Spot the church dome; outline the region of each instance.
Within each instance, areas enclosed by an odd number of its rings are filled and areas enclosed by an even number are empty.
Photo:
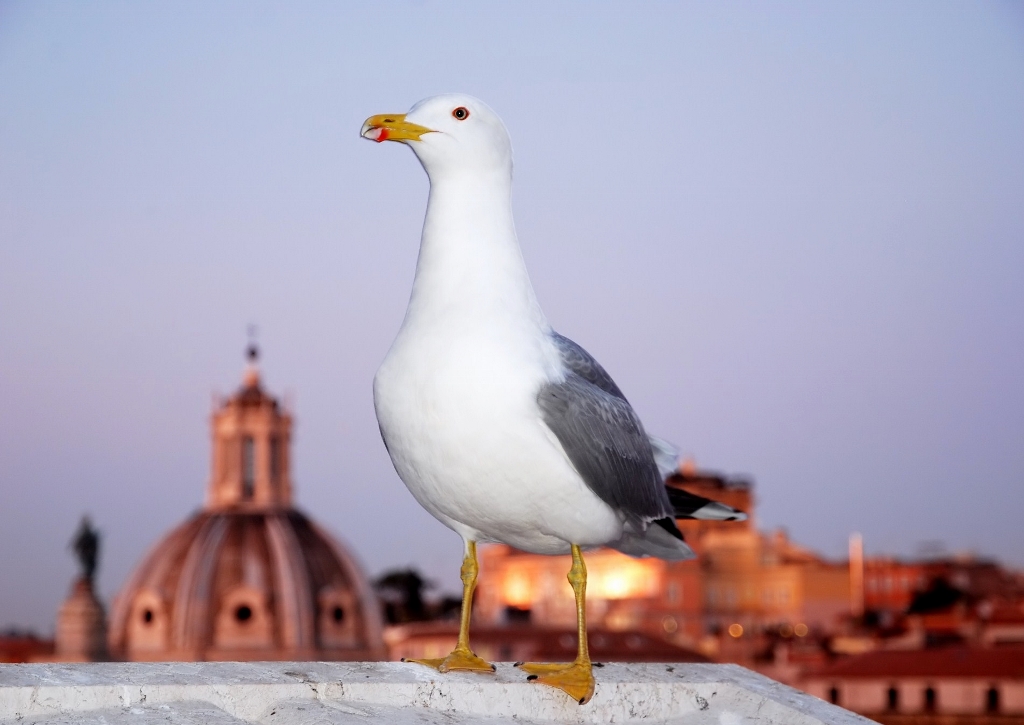
[[[338,542],[292,505],[289,454],[292,419],[260,386],[253,353],[243,386],[235,395],[219,404],[212,417],[213,463],[205,508],[162,538],[137,567],[114,602],[109,631],[111,655],[128,660],[372,660],[385,658],[379,603],[356,561]]]

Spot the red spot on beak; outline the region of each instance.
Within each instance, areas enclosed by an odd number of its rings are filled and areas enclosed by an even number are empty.
[[[379,134],[376,139],[378,143],[382,142],[388,139],[389,136],[388,129],[384,128],[379,128]]]

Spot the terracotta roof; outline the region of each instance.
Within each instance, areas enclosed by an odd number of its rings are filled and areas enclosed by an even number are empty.
[[[35,657],[52,655],[54,648],[54,640],[43,640],[31,634],[25,635],[15,635],[0,635],[0,663],[22,663],[32,661]]]
[[[276,399],[266,393],[257,382],[255,383],[242,386],[232,398],[226,401],[228,405],[235,404],[244,407],[252,406],[269,405],[276,409],[278,404]]]
[[[1024,623],[1024,609],[1020,606],[1004,606],[996,608],[989,618],[985,622],[992,624],[1020,624]]]
[[[883,650],[852,656],[825,667],[809,676],[813,678],[850,678],[949,677],[990,677],[1024,679],[1024,647],[1006,646],[987,649],[963,647],[903,651],[893,650]]]

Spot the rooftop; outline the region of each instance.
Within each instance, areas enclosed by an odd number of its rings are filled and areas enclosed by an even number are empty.
[[[833,677],[840,678],[959,677],[972,678],[1009,678],[1024,679],[1024,647],[1012,646],[981,648],[959,646],[934,649],[908,650],[879,650],[849,657],[824,668],[812,676],[819,678]]]

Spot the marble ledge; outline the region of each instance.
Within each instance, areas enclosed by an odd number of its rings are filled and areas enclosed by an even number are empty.
[[[579,723],[662,723],[666,725],[862,725],[871,721],[735,665],[701,664],[608,664],[596,670],[597,688],[593,700],[582,707],[561,692],[526,680],[510,663],[500,663],[496,674],[453,673],[442,675],[419,665],[390,662],[169,663],[14,664],[0,665],[0,725],[128,725],[178,724],[353,725],[372,723],[437,725]]]

